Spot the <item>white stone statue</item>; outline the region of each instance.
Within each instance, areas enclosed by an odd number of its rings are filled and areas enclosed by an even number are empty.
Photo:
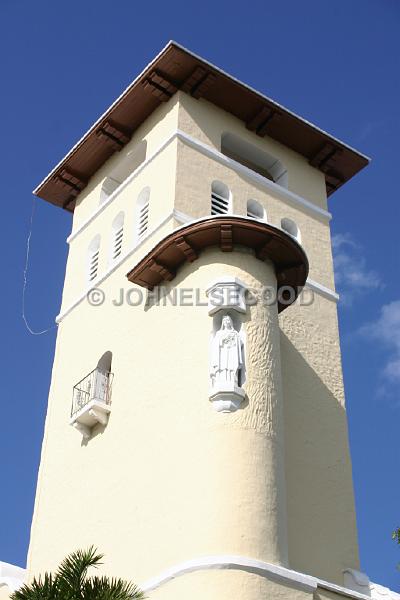
[[[240,373],[244,366],[243,353],[243,343],[238,332],[234,329],[232,320],[230,316],[226,315],[222,318],[221,328],[216,332],[212,341],[211,354],[210,376],[213,389],[237,388],[241,387],[241,380]]]

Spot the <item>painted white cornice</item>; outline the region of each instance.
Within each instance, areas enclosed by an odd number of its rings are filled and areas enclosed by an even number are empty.
[[[122,264],[152,236],[164,225],[170,221],[174,216],[173,212],[171,212],[157,225],[149,231],[147,235],[142,238],[139,243],[134,245],[124,254],[110,266],[106,272],[93,282],[91,284],[77,299],[56,317],[55,321],[58,324],[75,308],[84,300],[86,299],[90,290],[97,288]]]
[[[252,181],[261,186],[274,195],[291,204],[301,208],[314,216],[328,220],[332,218],[331,213],[319,207],[312,202],[287,189],[259,174],[231,158],[218,151],[214,148],[205,144],[181,130],[177,130],[176,134],[178,139],[207,156],[215,160],[247,178]]]
[[[306,286],[310,289],[324,297],[329,300],[333,301],[337,303],[340,298],[338,294],[334,291],[329,288],[313,280],[308,278],[306,282]]]
[[[143,583],[140,587],[145,593],[155,590],[170,581],[187,574],[199,571],[221,569],[244,571],[258,575],[272,581],[308,592],[313,593],[320,587],[344,596],[358,600],[371,600],[369,596],[350,589],[287,568],[244,556],[230,555],[212,555],[183,562],[164,571],[158,576]]]
[[[93,213],[70,234],[66,241],[70,243],[111,204],[132,181],[165,149],[177,138],[194,149],[224,165],[266,189],[270,193],[291,204],[301,208],[316,217],[329,220],[333,217],[329,212],[319,207],[310,201],[273,182],[238,162],[226,156],[212,147],[207,145],[186,133],[181,130],[176,130],[157,148],[153,154],[137,167],[111,195],[107,199],[103,204],[99,205]]]
[[[158,576],[146,582],[139,587],[146,593],[152,591],[158,588],[172,580],[183,575],[199,571],[221,569],[227,569],[244,571],[262,576],[268,579],[293,586],[294,586],[304,591],[315,592],[317,585],[315,578],[272,564],[242,556],[230,555],[220,555],[216,556],[208,556],[187,561],[168,569]]]
[[[113,202],[130,183],[165,149],[169,146],[169,145],[177,136],[176,132],[174,132],[157,148],[155,152],[136,168],[116,189],[107,199],[107,200],[97,207],[90,217],[85,220],[75,231],[70,234],[66,241],[69,244],[91,223]]]

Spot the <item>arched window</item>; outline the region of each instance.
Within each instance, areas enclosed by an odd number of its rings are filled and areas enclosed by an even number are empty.
[[[220,215],[228,213],[230,211],[231,197],[230,191],[228,187],[223,183],[219,181],[213,181],[212,185],[211,194],[211,215]]]
[[[293,237],[300,243],[301,243],[301,236],[300,231],[296,223],[292,220],[288,218],[283,218],[281,221],[281,229]]]
[[[124,213],[120,212],[116,217],[113,222],[112,227],[111,255],[111,261],[115,261],[120,255],[122,250],[123,237],[124,229]]]
[[[261,204],[257,201],[253,199],[249,199],[247,202],[247,216],[255,219],[262,220],[266,220],[266,216],[265,211]]]
[[[227,156],[240,163],[252,170],[282,186],[288,188],[287,170],[280,160],[274,156],[256,146],[245,141],[240,137],[230,133],[223,133],[221,139],[221,152]]]
[[[137,214],[136,233],[136,237],[137,241],[141,240],[146,234],[148,229],[149,215],[150,189],[149,187],[145,187],[140,193],[137,200]]]
[[[143,140],[124,157],[119,159],[116,165],[112,170],[109,175],[103,182],[100,194],[100,204],[104,203],[107,199],[125,180],[131,173],[137,169],[139,165],[145,161],[146,157],[147,144],[146,140]]]
[[[87,278],[89,283],[93,282],[97,278],[98,274],[99,257],[100,245],[100,235],[96,235],[90,244],[88,248],[87,267]]]

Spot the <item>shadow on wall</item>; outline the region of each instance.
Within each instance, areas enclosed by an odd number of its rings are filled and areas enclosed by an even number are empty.
[[[358,568],[358,560],[351,467],[349,455],[346,412],[339,402],[285,334],[281,330],[281,345],[285,432],[285,456],[287,488],[289,555],[289,563],[291,568],[343,585],[343,568],[349,566]]]

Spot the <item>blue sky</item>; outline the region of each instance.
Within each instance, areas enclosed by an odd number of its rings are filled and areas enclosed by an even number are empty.
[[[41,336],[30,336],[21,318],[21,299],[26,243],[32,204],[31,190],[168,40],[172,38],[373,158],[372,165],[331,197],[338,289],[342,296],[339,312],[362,567],[373,580],[400,591],[400,574],[396,569],[400,551],[391,540],[391,530],[400,523],[399,480],[400,365],[399,198],[397,179],[399,172],[400,103],[399,62],[400,3],[396,0],[305,0],[257,1],[241,3],[213,0],[140,3],[126,0],[70,0],[66,3],[43,0],[0,0],[0,15],[2,138],[1,152],[3,228],[0,240],[3,263],[1,304],[3,373],[0,448],[1,463],[0,526],[0,559],[20,565],[25,564],[56,330]],[[34,219],[25,309],[33,329],[51,328],[59,310],[67,249],[65,241],[71,227],[70,215],[38,199]]]

